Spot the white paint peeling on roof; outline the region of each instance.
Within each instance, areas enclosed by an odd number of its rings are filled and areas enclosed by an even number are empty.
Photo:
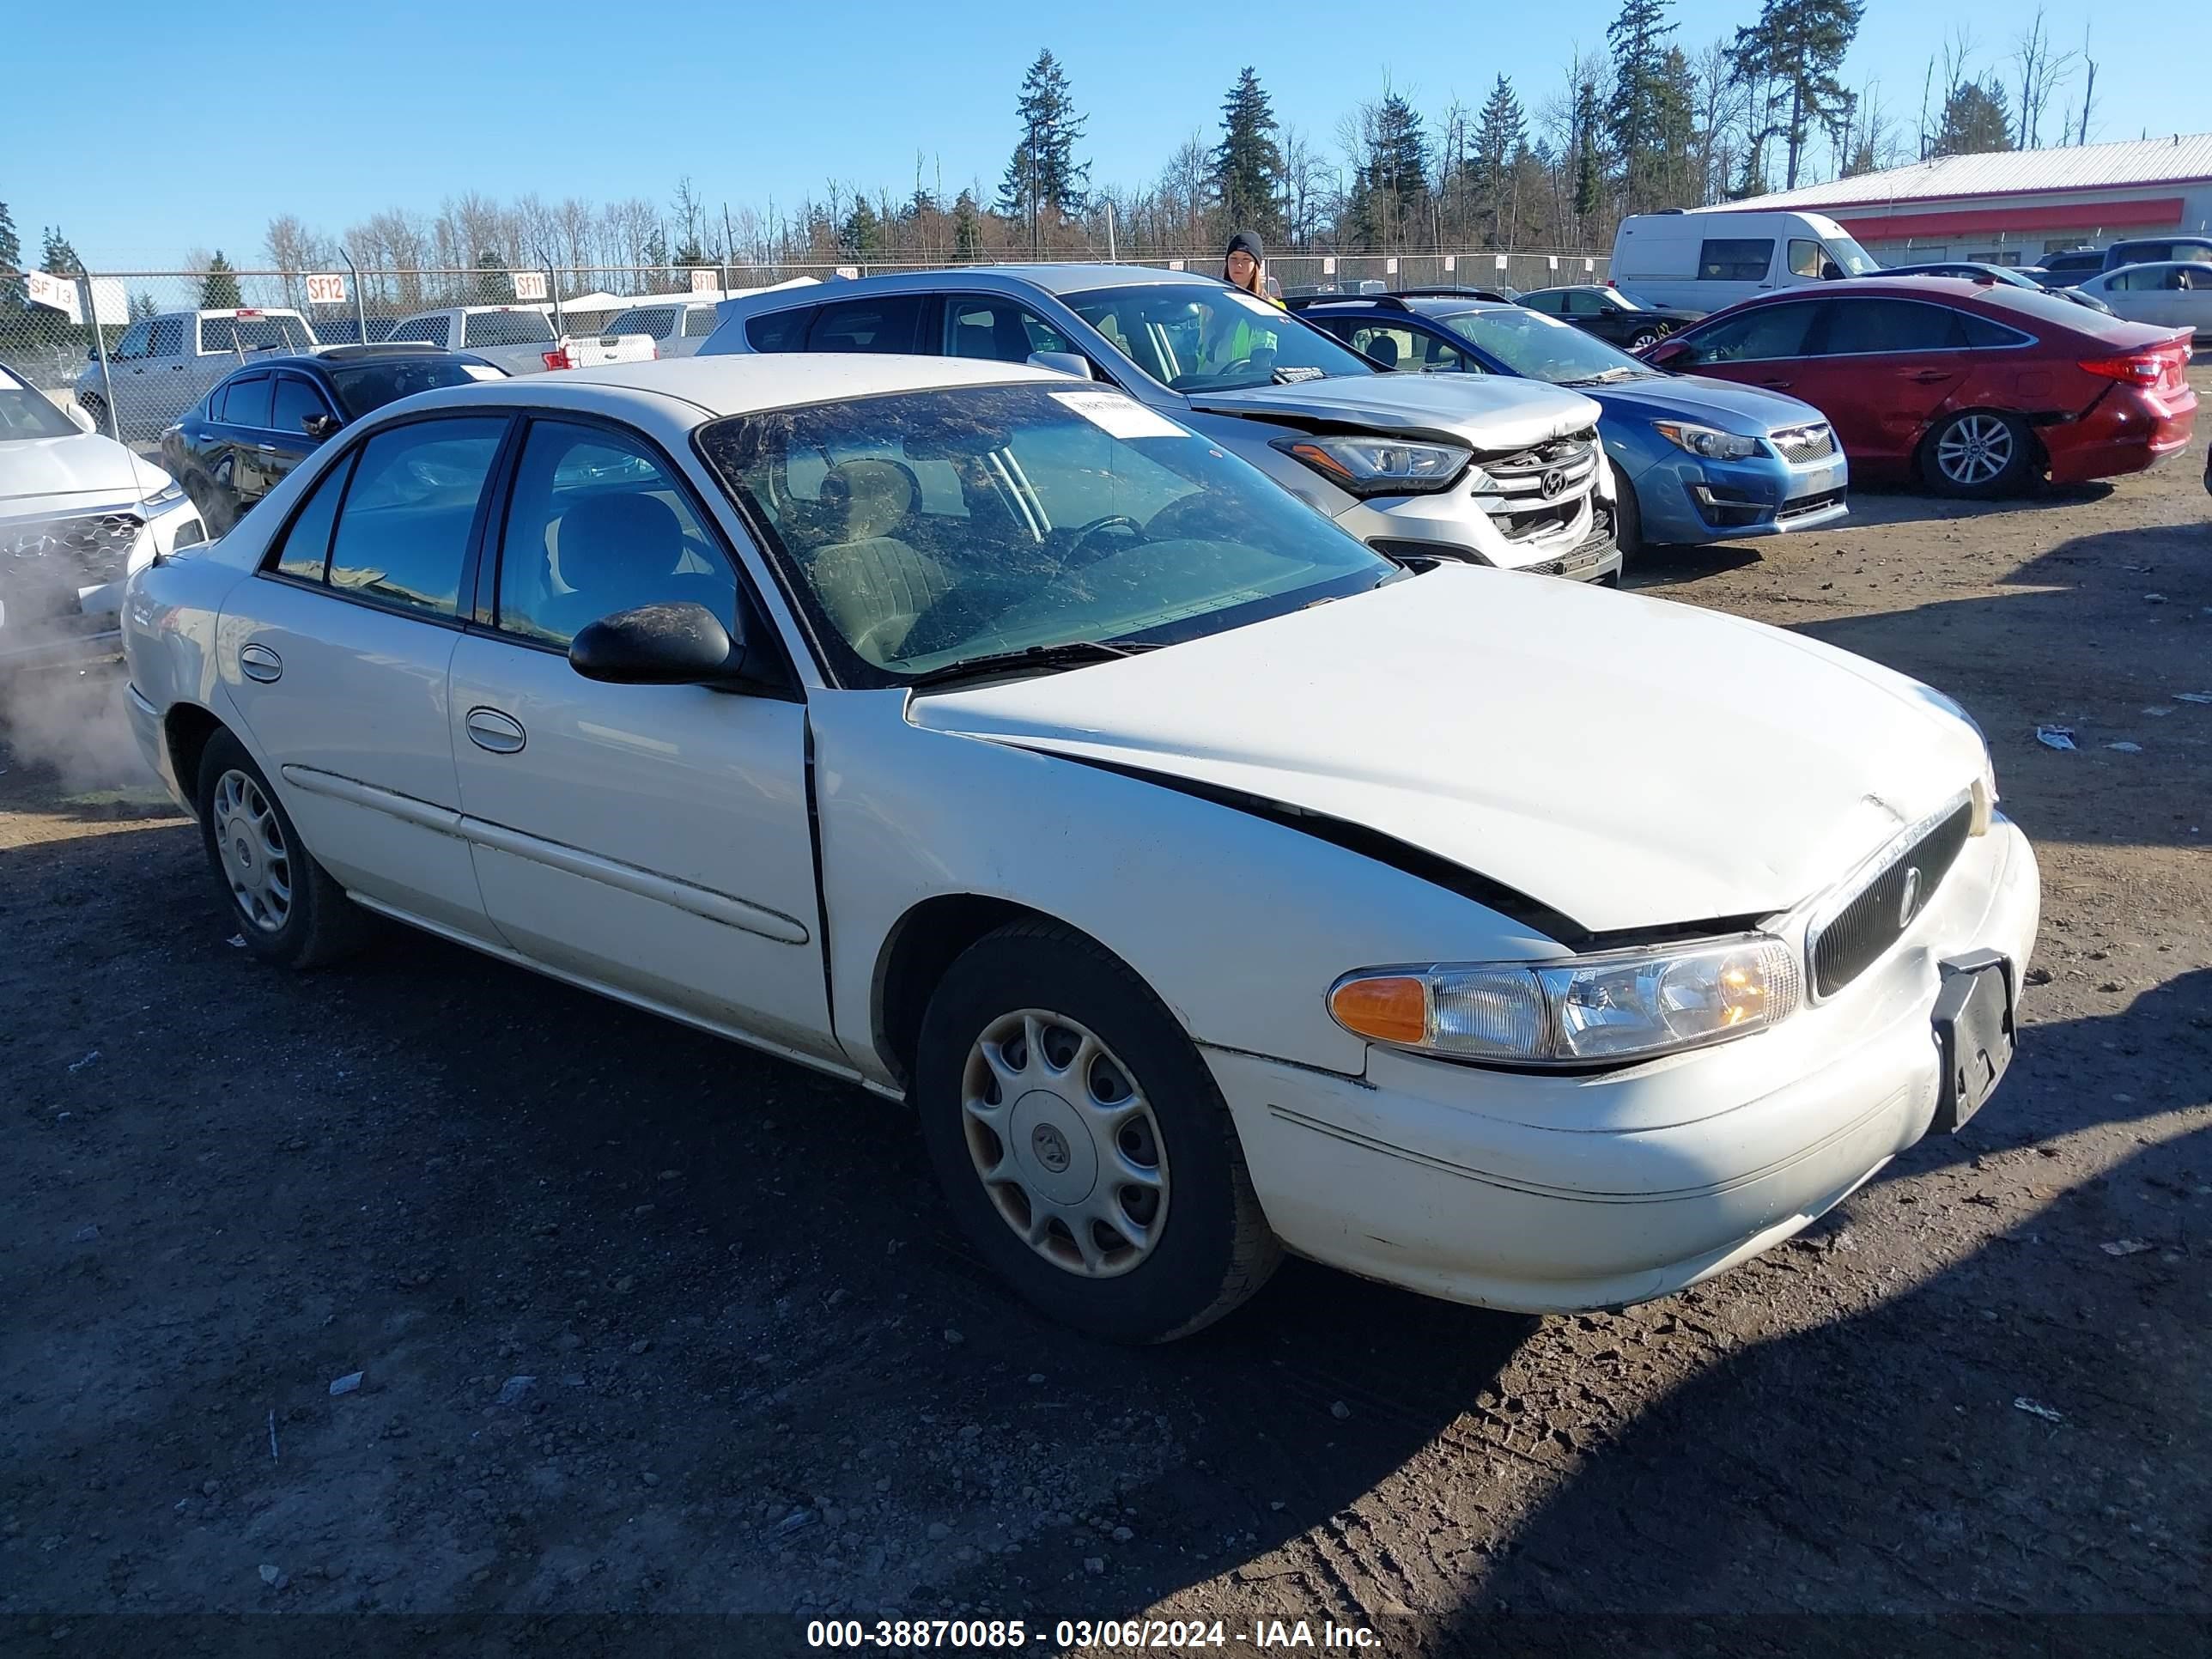
[[[2064,190],[2212,182],[2212,132],[2087,146],[1949,156],[1729,204],[1729,209],[1795,209],[1820,210],[1875,206],[1894,202],[1940,200]]]

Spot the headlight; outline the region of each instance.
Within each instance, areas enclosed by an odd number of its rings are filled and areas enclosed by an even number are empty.
[[[1654,429],[1678,447],[1705,459],[1731,460],[1751,459],[1763,453],[1760,440],[1723,432],[1716,428],[1689,423],[1654,422]]]
[[[1349,493],[1359,496],[1426,493],[1445,489],[1454,483],[1470,459],[1471,450],[1452,444],[1353,436],[1311,436],[1274,440],[1273,447],[1303,462]]]
[[[1913,690],[1926,702],[1957,718],[1973,732],[1981,746],[1981,769],[1970,791],[1973,809],[1969,834],[1976,836],[1986,834],[1992,823],[1996,804],[1999,799],[1992,757],[1984,732],[1970,712],[1953,697],[1923,684],[1916,682]]]
[[[1550,963],[1443,964],[1362,969],[1340,979],[1329,992],[1330,1013],[1347,1030],[1374,1041],[1447,1056],[1520,1065],[1564,1066],[1626,1062],[1741,1036],[1770,1026],[1795,1011],[1802,999],[1798,957],[1782,941],[1761,933],[1675,945],[1606,952]]]
[[[150,513],[158,514],[168,511],[187,501],[186,493],[181,485],[172,481],[157,493],[144,499],[143,505]]]

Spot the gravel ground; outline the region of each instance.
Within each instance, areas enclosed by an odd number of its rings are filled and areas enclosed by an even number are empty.
[[[1292,1262],[1239,1317],[1166,1350],[1108,1349],[1046,1326],[1000,1291],[950,1230],[901,1110],[794,1068],[425,939],[400,934],[343,970],[285,977],[234,947],[194,836],[132,773],[112,672],[17,684],[0,714],[0,1646],[168,1645],[107,1614],[979,1613],[1028,1620],[1040,1653],[1058,1619],[1219,1619],[1231,1651],[1272,1619],[1367,1626],[1381,1653],[1601,1652],[1956,1651],[1998,1629],[2010,1651],[2202,1651],[2212,1539],[2212,706],[2179,695],[2212,692],[2212,520],[2195,453],[2160,474],[1989,510],[1863,493],[1844,527],[1751,549],[1650,555],[1634,585],[1816,634],[1953,690],[1990,732],[2008,807],[2038,844],[2045,916],[2019,1060],[1999,1097],[1960,1136],[1922,1144],[1808,1235],[1699,1289],[1618,1316],[1530,1319],[1442,1305]],[[1712,741],[1727,717],[1682,688],[1661,740]],[[358,1647],[368,1630],[447,1626],[350,1621],[313,1639]],[[251,1624],[198,1627],[206,1651],[231,1650]],[[2039,724],[2072,727],[2072,751],[2038,744]],[[655,1647],[668,1626],[600,1626]]]

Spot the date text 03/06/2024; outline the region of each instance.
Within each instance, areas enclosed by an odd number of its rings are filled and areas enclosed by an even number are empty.
[[[1058,1650],[1157,1649],[1165,1650],[1243,1647],[1261,1650],[1298,1649],[1378,1651],[1381,1639],[1369,1627],[1298,1619],[1254,1620],[1249,1628],[1230,1628],[1222,1620],[1061,1620],[1031,1629],[1024,1620],[811,1620],[805,1629],[808,1646],[819,1649],[935,1649],[1005,1650],[1050,1641]]]

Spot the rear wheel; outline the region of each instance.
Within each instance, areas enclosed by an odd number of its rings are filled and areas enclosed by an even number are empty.
[[[1180,1024],[1128,967],[1084,935],[1039,921],[1010,924],[975,943],[952,964],[929,1003],[918,1048],[915,1091],[925,1140],[955,1215],[983,1257],[1026,1298],[1058,1321],[1115,1340],[1157,1343],[1200,1329],[1238,1305],[1266,1282],[1280,1252],[1260,1209],[1225,1103]]]
[[[1665,335],[1665,330],[1654,326],[1640,328],[1630,337],[1626,348],[1631,354],[1640,353],[1656,344]]]
[[[218,730],[209,739],[200,762],[198,797],[204,849],[246,947],[262,959],[298,969],[313,968],[339,958],[357,948],[369,931],[369,919],[311,856],[258,766],[233,733]]]
[[[1966,410],[1938,423],[1923,442],[1921,462],[1923,474],[1930,487],[1945,495],[1972,499],[1990,499],[2015,494],[2026,487],[2034,466],[2034,443],[2027,426],[2015,416],[1993,410]]]

